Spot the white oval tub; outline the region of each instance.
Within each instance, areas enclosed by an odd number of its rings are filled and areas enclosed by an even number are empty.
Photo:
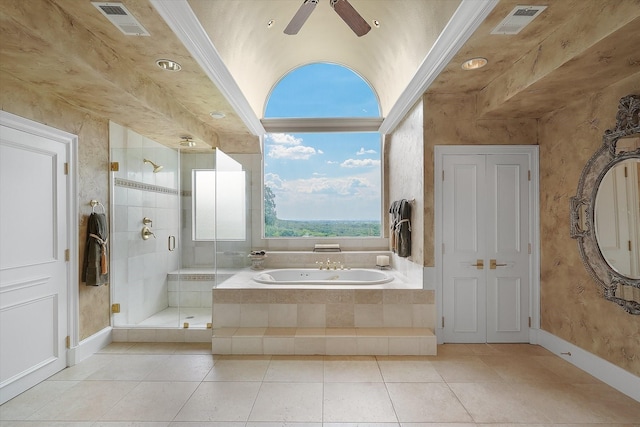
[[[254,276],[253,280],[259,283],[279,285],[294,285],[298,284],[305,285],[374,285],[387,283],[393,281],[394,277],[384,271],[369,269],[331,270],[307,269],[276,269],[262,272]]]

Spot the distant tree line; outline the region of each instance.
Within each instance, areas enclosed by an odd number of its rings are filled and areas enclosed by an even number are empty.
[[[265,226],[265,237],[377,237],[381,235],[379,221],[318,220],[314,221],[284,220],[278,218],[276,208],[275,195],[269,187],[265,185],[264,198]]]

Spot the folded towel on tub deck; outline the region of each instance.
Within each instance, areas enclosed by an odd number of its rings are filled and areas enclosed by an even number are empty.
[[[105,213],[94,213],[89,216],[87,228],[87,233],[81,280],[89,286],[100,286],[109,282],[107,246],[108,238],[108,227]]]
[[[259,274],[257,278],[260,280],[267,281],[275,281],[275,278],[269,274],[265,273]]]

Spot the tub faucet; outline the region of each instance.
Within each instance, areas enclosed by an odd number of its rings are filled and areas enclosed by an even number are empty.
[[[331,263],[330,259],[327,259],[326,264],[321,261],[316,261],[316,264],[319,264],[319,269],[322,270],[326,267],[327,270],[329,270],[331,265]]]

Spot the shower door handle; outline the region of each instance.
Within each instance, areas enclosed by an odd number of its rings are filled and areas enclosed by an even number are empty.
[[[175,236],[170,235],[168,238],[168,250],[170,251],[174,251],[176,246],[175,243]]]

